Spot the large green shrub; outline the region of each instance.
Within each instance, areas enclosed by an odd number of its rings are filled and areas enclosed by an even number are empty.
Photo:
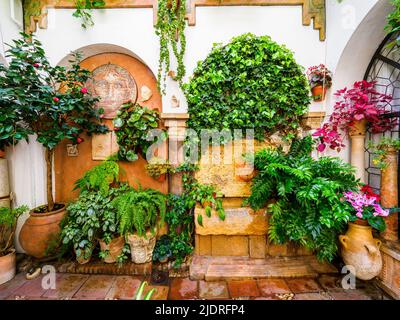
[[[297,64],[291,51],[273,41],[267,36],[258,37],[252,34],[245,34],[235,38],[227,45],[216,44],[212,51],[204,61],[199,63],[189,83],[185,85],[185,92],[188,102],[188,111],[190,115],[188,126],[197,131],[204,129],[254,129],[257,139],[262,140],[266,134],[277,132],[293,137],[293,133],[300,125],[300,119],[307,110],[310,101],[308,83],[301,66]]]
[[[312,250],[316,250],[317,257],[323,260],[332,260],[338,251],[337,240],[338,234],[343,231],[352,214],[343,199],[343,192],[350,190],[356,190],[358,185],[351,166],[337,158],[325,157],[315,160],[310,155],[313,143],[311,137],[307,137],[302,140],[295,140],[288,153],[283,152],[281,148],[275,149],[265,149],[258,152],[255,156],[255,168],[260,171],[253,181],[251,190],[253,194],[246,200],[255,210],[268,206],[268,211],[270,215],[269,224],[269,237],[271,241],[281,244],[290,241],[294,241]]]

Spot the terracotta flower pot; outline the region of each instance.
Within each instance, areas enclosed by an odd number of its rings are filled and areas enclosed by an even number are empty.
[[[0,285],[14,278],[14,277],[16,273],[16,256],[15,249],[12,249],[9,253],[4,256],[0,256]]]
[[[381,241],[378,239],[374,239],[372,233],[372,227],[368,226],[363,226],[352,223],[349,223],[349,227],[347,233],[338,237],[342,245],[342,257],[346,265],[350,265],[354,267],[356,272],[356,277],[363,280],[370,280],[379,275],[382,268],[382,259],[380,251]]]
[[[325,86],[319,85],[313,88],[312,89],[312,96],[314,101],[319,102],[324,101],[326,96],[327,89],[329,89]]]
[[[106,244],[104,241],[100,240],[99,242],[101,250],[104,251],[108,250],[109,254],[104,258],[104,262],[108,263],[112,263],[116,262],[118,256],[122,253],[124,245],[125,245],[125,241],[124,237],[120,236],[111,240],[109,244]]]
[[[27,254],[36,258],[44,258],[46,255],[46,251],[51,243],[58,240],[61,229],[59,224],[64,217],[66,212],[65,208],[66,208],[65,204],[61,204],[63,208],[47,213],[34,213],[35,209],[29,212],[30,215],[22,227],[19,237],[20,244]]]
[[[249,165],[249,164],[245,162],[243,163],[235,163],[235,174],[238,179],[244,182],[249,182],[255,177],[256,173],[253,166]]]
[[[85,248],[86,249],[81,250],[81,252],[79,256],[77,253],[77,251],[74,247],[75,256],[76,254],[76,259],[79,264],[84,264],[88,263],[91,259],[93,250],[94,250],[94,244],[93,246]]]
[[[166,179],[166,174],[162,174],[158,177],[154,179],[159,182],[164,182]]]
[[[6,152],[5,151],[0,149],[0,158],[5,158],[6,156]]]
[[[369,226],[368,220],[362,219],[358,219],[352,223],[362,226]]]
[[[132,262],[139,264],[147,263],[152,261],[152,257],[154,248],[156,243],[156,232],[154,235],[149,231],[146,232],[146,237],[141,237],[136,234],[127,234],[127,242],[129,243],[130,247]]]

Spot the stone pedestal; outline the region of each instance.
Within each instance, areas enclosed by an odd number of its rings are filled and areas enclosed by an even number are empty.
[[[189,117],[188,113],[162,113],[160,117],[164,120],[164,124],[168,131],[168,155],[169,163],[175,167],[179,166],[184,160],[183,143],[185,139],[186,129],[186,122]],[[170,175],[169,184],[169,192],[175,194],[181,194],[183,191],[182,178],[182,174],[179,173]]]
[[[383,207],[388,208],[396,208],[398,205],[398,172],[397,151],[393,149],[387,151],[386,161],[387,167],[381,170],[381,203]],[[398,212],[392,213],[387,217],[385,219],[387,225],[387,229],[382,235],[383,238],[390,241],[398,241]]]
[[[351,164],[356,170],[355,174],[358,179],[363,183],[365,183],[365,141],[366,127],[367,123],[365,119],[361,121],[357,121],[351,129],[349,134],[351,141]]]

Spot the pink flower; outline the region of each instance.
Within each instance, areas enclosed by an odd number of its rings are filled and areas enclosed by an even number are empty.
[[[53,97],[53,101],[55,102],[59,102],[60,99],[57,97]]]
[[[34,63],[32,66],[36,68],[39,68],[40,64],[39,66],[39,63]]]
[[[363,216],[361,212],[357,212],[356,215],[358,218],[362,219],[363,217]]]
[[[84,88],[81,88],[80,92],[84,94],[88,93],[88,89],[86,87],[82,87]]]
[[[326,145],[322,143],[320,144],[319,144],[317,148],[318,152],[322,152],[326,149]]]

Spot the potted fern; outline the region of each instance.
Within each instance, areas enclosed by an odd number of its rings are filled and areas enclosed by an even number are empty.
[[[125,236],[126,240],[130,247],[132,262],[140,264],[151,262],[156,240],[157,229],[164,221],[166,210],[166,199],[165,195],[157,191],[150,189],[143,190],[139,185],[138,190],[133,189],[117,197],[113,202],[120,223],[119,228],[121,235]]]

